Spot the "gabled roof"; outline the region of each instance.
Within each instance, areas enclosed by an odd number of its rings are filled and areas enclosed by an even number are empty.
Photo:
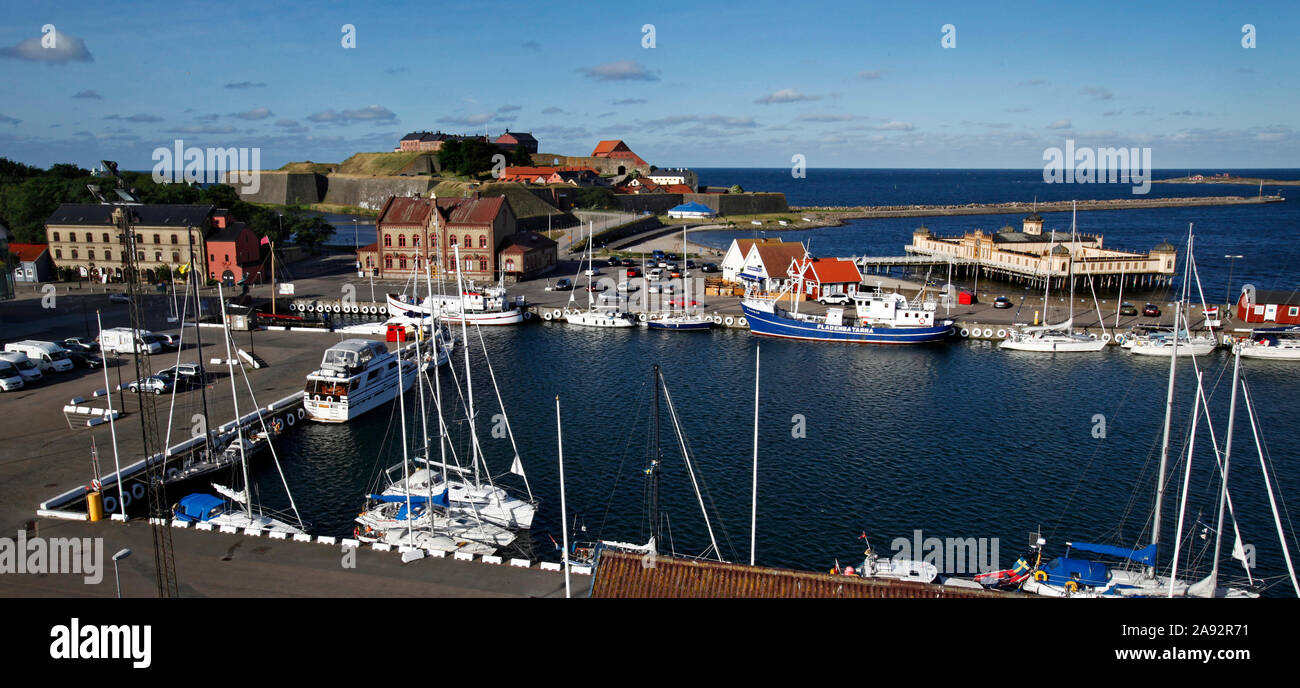
[[[504,195],[494,197],[466,198],[438,198],[437,202],[441,221],[451,224],[458,224],[485,225],[493,223],[504,207],[506,201]]]
[[[148,227],[201,227],[213,213],[215,205],[155,204],[128,206],[138,219],[132,221],[134,225]],[[65,204],[60,205],[47,220],[48,225],[111,225],[113,206],[104,204]]]
[[[537,139],[530,133],[524,132],[512,132],[508,130],[495,140],[500,143],[503,139],[513,139],[514,142],[519,143],[536,143]]]
[[[249,230],[245,222],[234,222],[229,224],[224,228],[217,229],[207,236],[207,241],[212,242],[235,242],[243,231]]]
[[[375,242],[368,245],[360,247],[357,251],[358,253],[365,252],[378,252],[378,242]]]
[[[835,258],[814,258],[805,265],[803,275],[804,279],[810,279],[822,284],[845,283],[860,283],[862,279],[861,273],[854,262]],[[793,262],[790,267],[791,277],[798,272]]]
[[[610,154],[621,145],[625,148],[627,148],[626,144],[620,140],[600,140],[592,153],[592,157],[599,157]]]
[[[39,259],[41,255],[47,252],[49,248],[47,244],[9,243],[9,249],[10,253],[18,258],[19,262],[33,262]]]
[[[788,275],[788,270],[793,260],[804,258],[806,252],[804,246],[800,243],[795,242],[791,243],[781,242],[777,244],[760,243],[753,246],[751,252],[756,250],[766,273],[770,277],[783,277]]]
[[[557,242],[554,241],[545,236],[535,232],[519,232],[509,237],[509,245],[501,251],[504,253],[511,253],[513,254],[524,253],[530,250],[544,249],[549,247],[558,246]]]

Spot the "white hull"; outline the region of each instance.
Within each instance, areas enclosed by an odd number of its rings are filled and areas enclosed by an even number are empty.
[[[1169,356],[1173,354],[1174,347],[1172,342],[1156,342],[1139,340],[1130,345],[1125,346],[1132,354],[1151,356]],[[1192,355],[1201,356],[1209,354],[1217,347],[1217,343],[1212,339],[1199,337],[1188,341],[1179,341],[1177,347],[1177,355],[1182,356]]]
[[[571,312],[565,316],[566,321],[571,324],[590,327],[632,327],[636,324],[632,319],[615,311],[590,310]]]
[[[515,497],[503,488],[485,484],[477,486],[458,480],[452,480],[445,483],[433,476],[433,485],[429,485],[430,473],[428,469],[423,468],[413,472],[409,479],[412,496],[428,496],[431,490],[435,501],[450,487],[450,492],[447,496],[448,508],[451,513],[472,518],[477,518],[503,527],[515,529],[530,529],[536,512],[536,504]],[[405,496],[407,480],[400,480],[389,486],[382,494],[389,496]]]
[[[366,387],[347,396],[337,398],[323,397],[316,399],[317,394],[304,399],[304,408],[309,418],[315,421],[330,423],[342,423],[350,421],[371,410],[394,400],[398,392],[398,375],[395,369],[391,372],[386,371],[376,380],[367,382]],[[415,380],[416,367],[411,360],[402,360],[402,392],[408,391]]]
[[[1243,343],[1238,345],[1242,358],[1250,358],[1272,360],[1300,360],[1300,346],[1290,346],[1286,345],[1274,346],[1267,346],[1251,343]]]
[[[283,532],[289,534],[303,534],[302,530],[283,522],[267,516],[257,515],[250,516],[242,511],[229,511],[205,521],[213,526],[218,528],[223,526],[237,528],[241,530],[251,528],[268,532]]]
[[[422,304],[413,304],[404,302],[399,298],[390,294],[387,298],[388,311],[391,316],[409,318],[411,313],[425,317],[432,315],[447,323],[474,325],[490,326],[519,324],[524,321],[523,310],[519,308],[513,308],[498,311],[490,310],[479,311],[471,310],[462,313],[459,308],[451,304],[437,304],[426,298]]]
[[[1100,352],[1106,348],[1109,342],[1099,339],[1094,339],[1084,336],[1057,334],[1051,334],[1040,336],[1014,334],[999,344],[999,348],[1009,350],[1048,353],[1091,352]]]
[[[938,576],[938,569],[934,564],[920,561],[879,557],[872,558],[868,557],[863,563],[861,568],[854,573],[859,576],[865,578],[887,579],[927,583],[933,582]]]

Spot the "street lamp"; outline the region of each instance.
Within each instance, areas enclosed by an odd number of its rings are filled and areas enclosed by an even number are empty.
[[[1230,260],[1230,270],[1227,289],[1227,295],[1225,298],[1225,304],[1230,306],[1232,303],[1231,297],[1232,279],[1232,272],[1235,265],[1235,260],[1243,258],[1243,255],[1225,255],[1224,258]]]
[[[121,599],[120,580],[118,573],[118,561],[127,558],[133,553],[129,548],[124,548],[113,555],[112,558],[114,564],[115,580],[117,591],[117,597]]]

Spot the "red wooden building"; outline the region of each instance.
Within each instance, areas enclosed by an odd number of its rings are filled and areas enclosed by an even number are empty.
[[[1243,288],[1237,304],[1236,315],[1238,320],[1245,323],[1253,323],[1287,325],[1300,325],[1300,291],[1284,291],[1256,290],[1254,285],[1247,284]]]

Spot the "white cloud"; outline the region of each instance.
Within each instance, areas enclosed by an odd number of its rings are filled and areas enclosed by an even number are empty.
[[[1046,126],[1049,129],[1055,130],[1070,129],[1072,126],[1071,121],[1068,119],[1059,119]]]
[[[591,78],[604,81],[636,80],[645,81],[659,81],[658,72],[652,72],[643,65],[635,61],[629,60],[623,60],[577,69],[582,73]]]
[[[814,96],[806,95],[796,89],[785,88],[753,101],[758,104],[773,104],[821,100],[821,96]]]
[[[70,62],[91,62],[93,58],[82,39],[62,32],[55,31],[50,34],[27,39],[14,46],[0,48],[0,56],[30,61],[43,62],[50,64],[62,64]],[[53,37],[53,47],[46,48],[42,44],[42,40],[51,36]]]

